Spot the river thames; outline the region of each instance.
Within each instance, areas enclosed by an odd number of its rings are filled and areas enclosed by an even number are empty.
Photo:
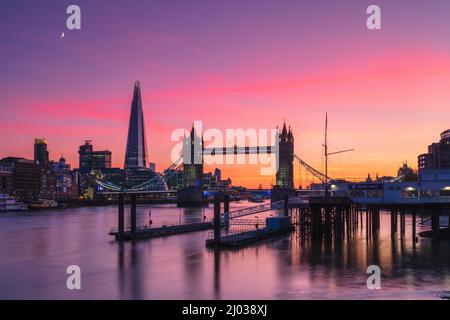
[[[216,251],[205,248],[205,240],[211,231],[203,231],[135,242],[117,243],[108,233],[117,223],[117,207],[104,207],[87,207],[23,213],[0,214],[0,299],[438,299],[442,290],[450,290],[450,243],[446,241],[437,242],[421,238],[414,249],[411,237],[411,218],[407,215],[406,238],[403,242],[399,239],[392,241],[390,235],[390,216],[382,214],[380,240],[366,242],[364,229],[359,229],[357,236],[341,243],[319,244],[304,243],[294,234],[258,243],[235,250]],[[212,207],[184,209],[169,204],[165,205],[138,205],[138,224],[148,224],[150,208],[153,222],[201,221],[203,217],[212,218]],[[81,269],[81,290],[68,290],[66,286],[66,268],[70,265],[78,265]],[[369,290],[366,285],[367,277],[366,268],[373,264],[381,266],[381,290]],[[244,201],[231,204],[231,208],[245,207],[252,204]]]

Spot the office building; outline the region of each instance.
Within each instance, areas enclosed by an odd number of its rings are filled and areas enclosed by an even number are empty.
[[[79,146],[79,167],[80,173],[88,173],[93,170],[100,170],[104,169],[111,168],[112,158],[112,152],[108,150],[98,151],[94,151],[94,148],[90,140],[86,140],[84,145]]]
[[[419,171],[421,170],[438,169],[450,169],[450,129],[441,133],[440,137],[440,141],[432,144],[428,146],[428,152],[424,154],[418,155],[418,167]]]
[[[29,203],[37,201],[39,199],[40,189],[40,177],[41,167],[32,160],[14,157],[8,157],[0,160],[0,166],[3,171],[8,171],[12,173],[12,186],[13,194],[19,200]]]
[[[48,165],[49,159],[49,153],[47,147],[47,143],[46,139],[40,138],[34,140],[34,160],[38,165],[42,167],[46,167]]]
[[[145,168],[148,160],[148,154],[146,140],[145,126],[139,81],[137,81],[134,86],[133,96],[130,115],[127,142],[124,169],[140,168]]]

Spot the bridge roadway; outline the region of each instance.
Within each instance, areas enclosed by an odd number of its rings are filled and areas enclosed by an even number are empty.
[[[105,191],[97,192],[98,195],[135,195],[156,194],[177,194],[178,190],[165,190],[167,191],[161,190],[125,190],[123,191]],[[272,190],[270,189],[246,189],[246,190],[242,192],[248,192],[252,193],[259,192],[269,192]],[[204,192],[212,193],[219,192],[227,192],[227,190],[226,190],[205,189]]]

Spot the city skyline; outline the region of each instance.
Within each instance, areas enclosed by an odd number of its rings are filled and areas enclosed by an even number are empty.
[[[300,300],[350,300],[450,300],[450,0],[344,0],[94,0],[4,0],[0,12],[0,300],[147,300],[146,312],[174,318],[277,318],[280,313],[306,313]]]
[[[235,10],[236,2],[212,4],[200,1],[179,11],[174,13],[165,2],[121,4],[79,2],[83,10],[83,28],[60,37],[65,21],[60,15],[66,5],[43,2],[40,16],[35,14],[31,6],[5,4],[7,15],[1,21],[1,46],[6,64],[0,80],[0,133],[11,137],[0,142],[0,158],[12,155],[33,158],[32,141],[39,136],[48,139],[50,155],[54,159],[63,154],[70,164],[77,164],[77,148],[85,139],[91,139],[98,148],[112,150],[114,167],[123,167],[130,100],[130,84],[141,79],[150,160],[160,169],[170,166],[170,133],[177,128],[189,128],[193,120],[202,120],[207,128],[273,128],[286,120],[294,129],[295,151],[316,168],[322,168],[323,119],[326,111],[330,116],[330,149],[355,148],[355,153],[330,160],[330,176],[363,178],[370,172],[393,176],[404,160],[417,168],[417,156],[448,127],[448,119],[450,48],[444,40],[448,38],[447,2],[437,1],[432,4],[408,0],[408,14],[403,13],[405,2],[378,1],[383,13],[383,29],[373,33],[365,27],[365,4],[354,1],[339,4],[286,1],[282,5],[259,1],[257,6],[239,3],[239,13]],[[232,179],[234,183],[252,187],[270,184],[274,178],[260,176],[258,166],[221,166],[223,175]],[[298,169],[295,165],[294,178],[298,186]],[[101,12],[107,10],[109,18],[102,18]]]

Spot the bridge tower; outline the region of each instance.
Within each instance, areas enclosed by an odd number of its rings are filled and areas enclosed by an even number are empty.
[[[203,150],[204,144],[203,137],[198,136],[193,125],[190,134],[188,137],[184,137],[183,142],[183,188],[191,188],[193,187],[198,188],[203,188]]]
[[[203,195],[203,154],[204,144],[203,137],[198,136],[193,125],[189,136],[183,138],[183,188],[178,190],[177,199],[177,205],[181,207],[192,206],[197,206],[206,204]]]
[[[294,184],[293,171],[294,149],[294,139],[292,131],[289,126],[289,131],[286,127],[286,125],[284,122],[282,130],[278,138],[279,147],[278,158],[278,169],[276,175],[276,184],[272,190],[271,195],[271,201],[277,201],[285,198],[286,195],[291,196],[295,195]]]
[[[292,132],[290,126],[288,131],[284,122],[282,131],[279,135],[279,166],[278,170],[276,174],[276,186],[280,188],[285,188],[290,189],[294,188],[293,175],[294,146],[294,140]]]

